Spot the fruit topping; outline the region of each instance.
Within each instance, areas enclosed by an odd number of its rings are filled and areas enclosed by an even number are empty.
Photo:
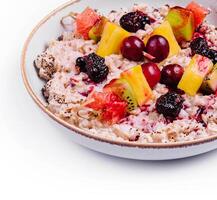
[[[79,68],[81,72],[83,72],[87,73],[88,77],[93,81],[96,83],[102,82],[102,81],[106,79],[109,72],[109,68],[105,65],[105,59],[99,56],[94,53],[92,53],[88,55],[83,57],[79,57],[76,61],[76,64]]]
[[[121,78],[125,79],[130,85],[131,86],[136,99],[139,106],[141,106],[145,105],[147,101],[151,99],[153,95],[152,91],[143,73],[142,69],[143,68],[139,65],[121,73]]]
[[[160,81],[161,73],[160,69],[159,68],[155,63],[150,62],[148,63],[144,63],[142,66],[143,74],[145,75],[146,79],[149,84],[150,87],[153,88],[154,88],[159,81]]]
[[[212,60],[212,61],[215,65],[217,62],[217,51],[209,48],[207,42],[204,38],[199,37],[195,39],[191,42],[190,46],[193,54],[198,54],[206,57]]]
[[[86,62],[85,57],[80,57],[76,59],[76,65],[79,69],[80,72],[87,72],[86,66]]]
[[[212,72],[206,76],[206,77],[201,87],[201,89],[204,94],[209,94],[207,95],[215,93],[217,90],[217,63],[213,68]]]
[[[90,30],[88,34],[89,38],[95,41],[96,42],[98,42],[101,38],[102,33],[104,29],[105,25],[108,21],[108,19],[104,17],[102,17]]]
[[[161,74],[161,81],[159,81],[163,84],[164,84],[169,87],[172,88],[176,89],[177,86],[183,75],[184,71],[183,67],[179,66],[181,65],[175,64],[171,64],[166,66],[162,69]]]
[[[144,41],[146,45],[150,37],[155,35],[159,35],[162,36],[167,39],[167,42],[168,40],[170,51],[169,49],[169,54],[168,58],[169,57],[173,56],[179,53],[181,49],[178,43],[177,42],[175,37],[171,26],[169,22],[168,21],[164,21],[160,26],[155,29],[151,35],[151,36],[150,36],[146,37]]]
[[[209,14],[209,10],[200,5],[194,1],[191,2],[191,4],[190,2],[186,8],[191,11],[193,12],[194,16],[194,24],[195,28],[199,27],[202,23],[208,14]]]
[[[216,64],[217,62],[217,51],[213,49],[208,49],[205,55],[206,57],[212,60],[213,64]]]
[[[94,92],[88,98],[85,104],[85,106],[93,109],[97,111],[99,111],[100,117],[102,121],[108,123],[108,124],[112,124],[117,123],[126,116],[127,110],[127,104],[125,101],[121,100],[119,96],[113,93],[109,92]]]
[[[127,102],[128,108],[128,112],[135,110],[137,108],[138,104],[131,86],[130,85],[125,79],[114,79],[108,84],[104,87],[104,91],[108,91],[112,92],[117,95],[123,100],[126,102]]]
[[[194,96],[202,85],[204,79],[208,73],[212,70],[213,66],[213,64],[211,60],[207,58],[200,55],[196,54],[192,59],[188,67],[186,68],[184,73],[178,85],[178,88],[182,90],[189,95]]]
[[[205,55],[205,53],[208,49],[208,45],[206,40],[204,38],[198,37],[199,38],[195,38],[190,44],[190,47],[192,51],[193,54],[196,54]]]
[[[89,38],[88,34],[91,28],[101,19],[99,15],[92,9],[90,8],[86,8],[83,12],[76,17],[76,21],[77,33],[81,35],[85,39],[89,39]]]
[[[121,17],[120,22],[121,27],[130,32],[134,33],[141,29],[144,30],[146,24],[150,24],[150,18],[144,13],[140,11],[135,11],[137,12],[131,12],[126,14]]]
[[[176,38],[178,42],[186,41],[190,41],[192,38],[195,30],[194,23],[194,16],[193,12],[187,9],[180,7],[177,6],[170,9],[168,15],[166,16],[166,20],[168,20],[172,28]]]
[[[169,44],[166,38],[162,36],[158,35],[153,35],[155,36],[150,37],[146,45],[146,52],[155,57],[154,62],[158,62],[158,63],[162,61],[168,57],[170,48],[169,45]]]
[[[183,106],[183,104],[184,100],[182,96],[174,92],[168,92],[167,94],[163,95],[159,98],[157,99],[156,106],[157,111],[159,114],[163,114],[165,118],[174,120],[179,114]]]
[[[107,22],[104,28],[97,52],[98,55],[102,57],[104,57],[108,56],[112,54],[119,54],[121,45],[124,39],[130,36],[130,33],[124,30],[124,29],[117,25],[113,23],[109,22]]]
[[[129,37],[124,39],[122,44],[121,47],[121,52],[123,56],[124,57],[130,60],[135,61],[139,61],[143,60],[144,57],[143,52],[145,48],[144,42],[142,40],[135,36],[131,36]]]

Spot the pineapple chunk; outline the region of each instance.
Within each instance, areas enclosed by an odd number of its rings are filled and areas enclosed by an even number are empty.
[[[125,79],[130,85],[132,88],[135,96],[140,107],[141,106],[142,106],[149,100],[153,97],[153,94],[151,89],[143,73],[142,68],[140,65],[138,65],[126,71],[121,74],[121,78]]]
[[[165,37],[168,40],[170,48],[169,56],[168,57],[174,56],[175,55],[179,53],[181,49],[178,43],[177,42],[175,37],[171,26],[169,22],[168,21],[164,21],[161,25],[154,30],[152,34],[145,38],[144,42],[145,42],[146,45],[148,40],[151,36],[158,35]]]
[[[206,75],[212,70],[213,66],[213,64],[211,60],[205,57],[196,54],[192,59],[188,67],[186,68],[182,78],[179,83],[178,86],[178,88],[182,90],[189,95],[193,96],[196,95],[197,92],[201,86]]]
[[[99,46],[97,50],[97,54],[102,57],[104,57],[108,56],[112,54],[118,54],[120,53],[120,49],[122,42],[125,38],[130,36],[130,33],[124,30],[124,29],[117,25],[113,23],[109,22],[107,22],[104,28],[102,35],[101,42],[100,40]]]

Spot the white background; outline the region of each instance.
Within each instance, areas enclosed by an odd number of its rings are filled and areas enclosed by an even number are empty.
[[[163,162],[150,162],[132,161],[110,157],[93,152],[77,145],[72,142],[69,132],[59,126],[39,110],[28,95],[22,83],[20,69],[20,59],[22,46],[26,37],[33,27],[40,19],[54,8],[66,1],[64,0],[24,0],[14,1],[1,0],[0,19],[0,131],[0,200],[16,199],[29,200],[35,199],[40,200],[59,199],[63,200],[70,199],[92,199],[97,200],[118,199],[171,199],[175,200],[183,199],[216,199],[215,195],[217,187],[217,150],[201,156],[177,161]],[[208,198],[209,194],[212,198]]]

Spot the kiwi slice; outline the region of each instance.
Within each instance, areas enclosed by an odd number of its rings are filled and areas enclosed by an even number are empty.
[[[128,112],[130,112],[136,109],[138,105],[138,104],[132,89],[128,82],[124,79],[113,79],[109,84],[105,86],[105,89],[109,89],[110,90],[116,94],[123,100],[127,102],[128,106]]]
[[[208,74],[205,78],[201,87],[201,90],[203,93],[208,95],[214,93],[217,89],[217,64],[216,64],[210,74]]]

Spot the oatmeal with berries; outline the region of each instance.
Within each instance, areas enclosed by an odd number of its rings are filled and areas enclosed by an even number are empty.
[[[59,21],[64,29],[61,36],[57,39],[49,42],[48,47],[35,60],[34,64],[38,72],[39,77],[46,82],[41,91],[47,102],[47,108],[57,116],[91,134],[102,138],[135,143],[169,143],[191,141],[217,134],[217,28],[207,22],[206,18],[212,11],[195,2],[191,2],[185,7],[166,5],[156,9],[145,4],[135,5],[131,8],[112,11],[105,17],[101,12],[88,7],[82,13],[70,13]]]

